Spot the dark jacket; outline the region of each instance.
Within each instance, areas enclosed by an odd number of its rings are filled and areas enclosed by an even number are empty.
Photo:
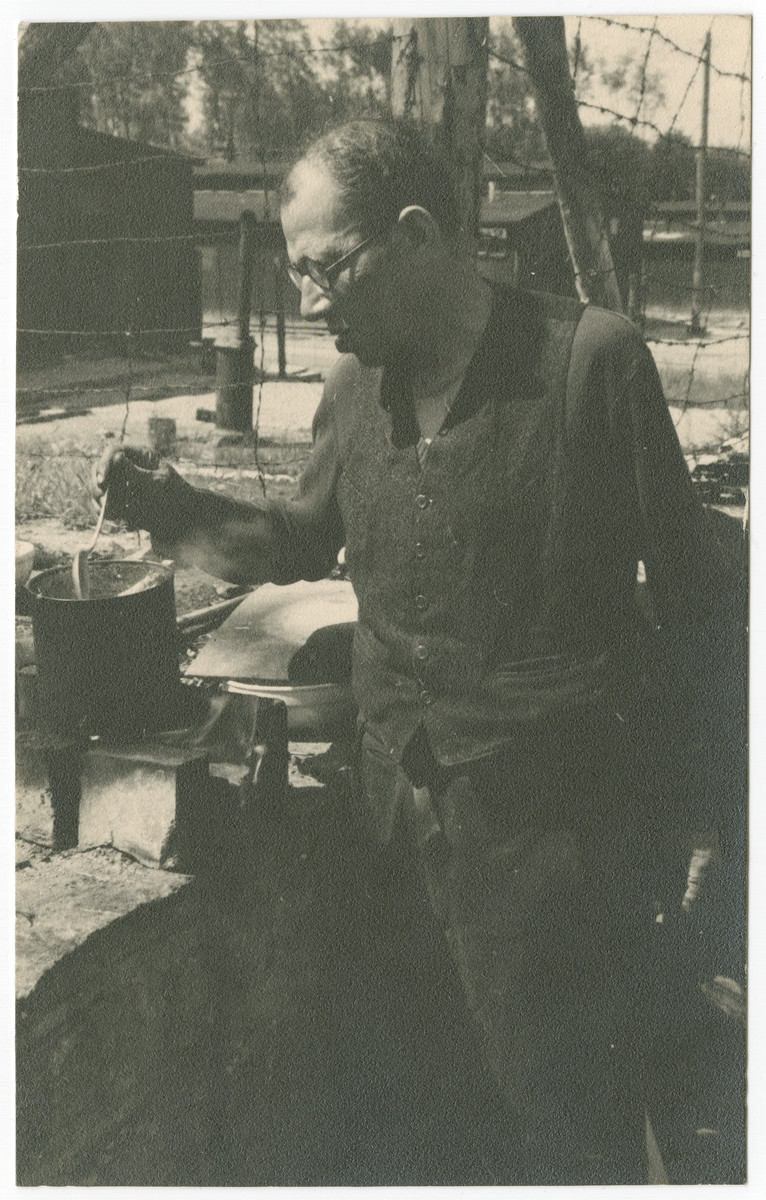
[[[478,758],[505,744],[511,725],[589,698],[630,654],[636,631],[636,574],[641,560],[651,581],[655,621],[670,628],[706,618],[723,570],[692,487],[651,357],[636,329],[620,316],[560,298],[502,293],[448,419],[420,469],[411,404],[401,380],[345,355],[329,376],[314,424],[315,450],[295,501],[279,506],[286,528],[278,582],[325,575],[342,545],[359,603],[359,623],[354,650],[354,690],[363,718],[397,758],[417,725],[424,722],[436,759],[447,764]]]

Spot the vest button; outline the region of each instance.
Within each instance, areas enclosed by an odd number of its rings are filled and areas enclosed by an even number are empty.
[[[422,644],[418,644],[415,648],[414,655],[417,660],[424,661],[428,656],[428,649],[426,645]]]
[[[429,706],[433,701],[433,697],[431,693],[427,690],[423,690],[420,694],[420,700],[424,705]]]
[[[426,554],[426,549],[425,544],[421,542],[417,542],[414,549],[415,557],[419,559],[423,559]]]
[[[416,502],[417,506],[421,509],[425,509],[429,506],[430,502],[429,498],[423,494],[419,494],[416,498]]]
[[[425,596],[421,594],[417,594],[415,597],[415,606],[418,611],[423,611],[427,606],[428,602]]]

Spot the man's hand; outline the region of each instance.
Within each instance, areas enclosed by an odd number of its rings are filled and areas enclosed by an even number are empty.
[[[95,501],[100,505],[104,492],[108,491],[105,518],[114,521],[122,521],[131,529],[153,529],[163,489],[173,471],[167,464],[162,464],[157,453],[134,445],[109,449],[96,464],[92,472],[91,493]]]

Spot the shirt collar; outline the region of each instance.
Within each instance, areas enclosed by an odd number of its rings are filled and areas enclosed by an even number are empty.
[[[445,424],[450,427],[473,415],[492,399],[507,402],[520,394],[540,391],[541,384],[538,372],[542,330],[542,319],[534,294],[508,288],[493,287],[491,314],[476,350],[468,365],[459,391],[450,409]],[[417,443],[420,434],[414,412],[411,388],[406,374],[396,368],[385,368],[382,375],[380,391],[380,404],[391,415],[393,444],[399,448]]]

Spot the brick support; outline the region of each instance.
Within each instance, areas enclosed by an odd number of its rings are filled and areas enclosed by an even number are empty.
[[[196,870],[204,849],[204,838],[211,819],[209,775],[206,755],[197,751],[171,747],[154,740],[123,747],[96,746],[89,751],[83,762],[78,844],[83,849],[101,845],[110,846],[128,853],[146,866],[175,870]]]

